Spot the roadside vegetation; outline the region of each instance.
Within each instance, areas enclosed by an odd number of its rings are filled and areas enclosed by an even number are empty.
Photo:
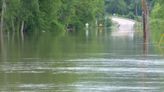
[[[141,0],[106,0],[105,5],[106,3],[105,8],[106,6],[106,11],[108,14],[115,15],[127,18],[133,19],[137,19],[137,17],[142,15],[142,11]]]
[[[82,0],[84,1],[78,0],[0,0],[1,22],[2,27],[3,27],[1,31],[10,31],[14,32],[15,31],[32,32],[37,31],[37,32],[44,31],[44,32],[49,31],[53,31],[51,32],[58,31],[63,31],[68,29],[66,28],[73,29],[77,29],[81,28],[85,26],[85,23],[89,23],[101,18],[104,16],[104,1],[102,0]]]
[[[154,42],[159,42],[160,38],[162,35],[163,33],[164,35],[164,9],[163,11],[164,7],[164,0],[155,0],[155,4],[153,9],[151,13],[151,32],[153,39]]]
[[[21,33],[30,32],[48,32],[46,31],[55,32],[63,32],[67,30],[80,30],[84,28],[86,23],[89,23],[91,27],[91,25],[97,23],[96,27],[97,26],[102,25],[108,28],[109,30],[112,25],[111,19],[109,19],[109,16],[117,15],[125,18],[129,18],[138,21],[137,25],[136,26],[138,27],[142,21],[142,11],[141,0],[82,0],[84,1],[78,0],[0,0],[0,15],[1,19],[0,26],[0,33],[5,32],[23,32]],[[154,40],[154,41],[158,41],[160,38],[160,36],[163,32],[164,26],[164,10],[163,12],[164,6],[164,0],[147,0],[149,4],[150,16],[150,22],[151,26],[150,26],[152,33],[151,33]]]

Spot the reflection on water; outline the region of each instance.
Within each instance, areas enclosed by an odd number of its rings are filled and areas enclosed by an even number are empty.
[[[134,32],[132,31],[113,31],[112,34],[113,37],[128,37],[132,39],[133,39],[134,35]]]
[[[88,30],[82,32],[85,33],[76,34],[72,34],[72,33],[59,36],[55,36],[48,33],[44,33],[39,36],[29,36],[25,35],[24,42],[16,38],[13,41],[12,36],[8,39],[6,35],[3,44],[1,42],[0,59],[0,91],[3,92],[162,92],[164,89],[164,58],[159,52],[155,50],[153,45],[149,45],[148,52],[146,58],[143,52],[143,43],[141,38],[136,34],[134,35],[132,40],[130,36],[117,36],[119,37],[112,36],[111,37],[112,33],[103,30],[95,32],[94,30]]]
[[[158,91],[163,90],[164,80],[164,70],[163,65],[164,67],[164,62],[162,62],[164,59],[145,60],[139,59],[118,59],[98,58],[88,58],[84,59],[77,59],[61,60],[63,61],[57,60],[50,60],[44,59],[46,60],[34,59],[23,59],[19,62],[15,62],[13,63],[9,60],[2,65],[0,66],[1,68],[1,81],[0,88],[1,86],[1,91],[8,91],[11,89],[16,92],[19,91],[33,91],[38,92],[46,90],[47,91],[56,91],[63,92],[67,91],[74,92],[91,92],[95,92],[123,91],[144,91],[148,92],[153,91]]]

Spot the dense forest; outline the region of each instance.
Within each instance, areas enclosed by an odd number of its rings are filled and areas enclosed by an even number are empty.
[[[105,2],[106,6],[106,12],[110,14],[116,14],[123,15],[130,18],[134,19],[136,17],[134,16],[139,16],[140,15],[141,16],[142,11],[141,4],[141,0],[106,0],[106,4]]]
[[[66,30],[67,27],[76,29],[84,26],[86,22],[87,23],[93,21],[97,18],[97,19],[103,16],[104,14],[104,1],[102,0],[82,0],[84,1],[78,0],[0,0],[0,2],[1,8],[0,6],[1,14],[1,30],[10,31],[25,31],[23,32],[30,31],[59,31]]]
[[[107,0],[105,1],[105,5],[106,9],[105,7],[107,13],[110,14],[114,14],[121,15],[121,16],[133,19],[137,19],[137,18],[142,16],[142,7],[141,0]],[[151,11],[154,5],[155,0],[146,0],[148,1],[148,5],[150,10]]]

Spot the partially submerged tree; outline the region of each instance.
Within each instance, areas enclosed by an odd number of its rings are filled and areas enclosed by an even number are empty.
[[[0,26],[1,24],[0,29],[0,35],[2,35],[2,33],[4,25],[4,15],[6,7],[6,0],[2,0],[1,3],[2,4],[1,7],[2,5],[1,10],[1,23]]]
[[[149,37],[149,27],[148,22],[149,12],[147,0],[142,0],[142,8],[143,12],[142,10],[143,22],[143,29],[144,35],[143,33],[144,37],[144,42],[147,43],[148,43]]]

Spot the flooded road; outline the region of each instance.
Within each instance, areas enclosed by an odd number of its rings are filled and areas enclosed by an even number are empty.
[[[135,22],[134,20],[127,19],[116,17],[112,17],[112,19],[111,17],[112,21],[116,23],[118,27],[117,29],[113,31],[111,35],[114,36],[120,36],[118,37],[123,36],[125,36],[123,37],[128,36],[129,36],[133,38],[135,30],[134,32],[134,28]]]
[[[108,30],[99,32],[99,30],[91,30],[87,30],[87,35],[84,33],[77,34],[69,33],[64,35],[58,36],[54,36],[53,34],[45,33],[39,36],[25,36],[24,41],[20,40],[16,37],[11,35],[3,37],[5,38],[3,45],[1,42],[0,59],[0,92],[164,92],[164,56],[162,48],[158,48],[150,43],[148,46],[148,53],[144,54],[144,50],[142,36],[134,31],[134,28],[131,33],[132,36],[127,35],[117,36],[112,35],[114,31],[112,32]]]

